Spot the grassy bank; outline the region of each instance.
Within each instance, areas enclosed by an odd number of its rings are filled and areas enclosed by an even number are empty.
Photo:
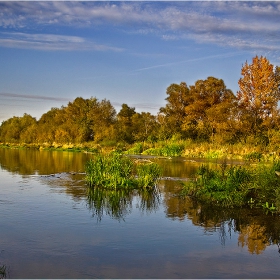
[[[225,161],[218,170],[210,169],[207,165],[202,165],[197,172],[197,176],[194,181],[183,184],[182,195],[190,196],[206,204],[219,205],[225,207],[241,207],[245,206],[256,207],[261,207],[270,211],[280,211],[280,179],[278,171],[280,170],[280,162],[278,161],[270,165],[265,165],[260,163],[256,165],[245,166],[228,166]]]
[[[258,162],[272,162],[276,160],[280,160],[280,155],[278,146],[272,145],[265,146],[260,144],[258,145],[253,143],[241,144],[224,144],[204,142],[196,142],[186,139],[188,140],[177,139],[176,138],[163,141],[158,141],[154,143],[148,142],[140,142],[132,144],[123,143],[107,142],[100,143],[90,142],[75,144],[70,143],[66,144],[54,143],[28,144],[23,143],[19,144],[7,143],[0,143],[0,147],[5,148],[15,148],[19,149],[26,148],[33,148],[43,150],[56,150],[76,152],[103,153],[107,154],[113,151],[119,151],[126,154],[143,155],[164,156],[168,157],[179,156],[198,158],[219,159],[227,158],[228,159],[237,159]]]
[[[170,139],[172,140],[160,141],[153,143],[144,142],[140,143],[136,143],[129,148],[126,152],[128,154],[136,154],[160,156],[180,156],[197,158],[220,159],[226,158],[229,159],[235,159],[246,160],[256,162],[266,162],[270,161],[280,160],[280,154],[278,148],[273,146],[266,146],[250,144],[227,144],[211,143],[205,142],[201,143],[193,142],[189,140],[174,140]]]

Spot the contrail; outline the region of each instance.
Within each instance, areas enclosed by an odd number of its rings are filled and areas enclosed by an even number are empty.
[[[180,61],[163,64],[146,67],[133,70],[131,71],[133,72],[142,71],[156,68],[165,67],[173,65],[181,64],[184,63],[197,61],[209,59],[213,58],[217,58],[228,57],[243,54],[243,52],[235,52],[233,53],[229,53],[225,54],[215,55],[203,57],[191,59]]]

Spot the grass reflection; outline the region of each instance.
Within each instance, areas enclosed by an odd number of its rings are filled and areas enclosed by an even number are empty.
[[[7,266],[3,265],[1,266],[0,267],[0,279],[5,279],[6,277],[6,267]]]
[[[108,216],[119,221],[124,220],[125,216],[129,214],[133,207],[133,203],[136,198],[137,202],[137,207],[143,212],[148,212],[157,210],[159,206],[160,202],[160,196],[159,192],[157,188],[140,190],[118,189],[114,190],[110,190],[99,187],[88,187],[87,198],[88,206],[93,212],[93,216],[95,216],[99,222],[102,220],[103,216]]]
[[[225,246],[227,240],[231,238],[232,233],[238,233],[238,238],[237,245],[246,248],[250,254],[255,254],[257,255],[263,253],[268,246],[272,245],[276,245],[280,246],[280,216],[278,215],[267,213],[265,215],[262,209],[257,209],[243,208],[237,209],[217,207],[210,206],[188,198],[176,198],[181,201],[177,204],[181,206],[177,209],[178,213],[169,207],[168,212],[172,211],[172,216],[173,220],[177,213],[181,221],[184,217],[191,220],[193,224],[204,228],[206,232],[211,232],[215,231],[218,232],[221,244]],[[169,203],[171,207],[174,203]]]

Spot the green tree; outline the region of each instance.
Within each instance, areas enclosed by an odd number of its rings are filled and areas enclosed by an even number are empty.
[[[165,99],[167,103],[165,107],[160,107],[160,114],[164,115],[165,123],[164,121],[165,128],[162,129],[165,131],[167,137],[171,137],[173,134],[182,132],[182,127],[183,121],[186,115],[185,108],[189,103],[190,99],[189,88],[185,82],[181,82],[180,84],[172,84],[167,88],[166,93],[169,96]]]
[[[150,113],[148,112],[143,112],[139,113],[136,113],[132,115],[132,117],[131,122],[133,130],[132,132],[133,138],[136,141],[143,141],[147,140],[149,136],[151,137],[155,136],[158,127],[158,123],[156,121],[156,117]]]
[[[133,143],[134,139],[133,135],[134,129],[132,125],[132,118],[135,113],[136,115],[135,109],[134,107],[130,107],[126,104],[122,104],[122,108],[121,109],[117,115],[117,140],[122,141],[124,141],[128,143]]]

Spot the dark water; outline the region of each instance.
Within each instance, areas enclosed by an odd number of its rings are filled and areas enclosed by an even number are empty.
[[[99,190],[88,190],[83,180],[84,164],[92,156],[88,154],[49,151],[0,149],[0,267],[5,264],[8,278],[280,278],[280,257],[277,245],[280,239],[280,219],[278,215],[265,214],[263,210],[255,211],[249,209],[233,210],[214,209],[177,197],[181,187],[179,181],[167,180],[161,181],[157,189],[152,192],[103,192]],[[192,177],[201,163],[182,158],[174,159],[154,159],[163,166],[165,177]],[[209,164],[218,165],[214,162]]]

